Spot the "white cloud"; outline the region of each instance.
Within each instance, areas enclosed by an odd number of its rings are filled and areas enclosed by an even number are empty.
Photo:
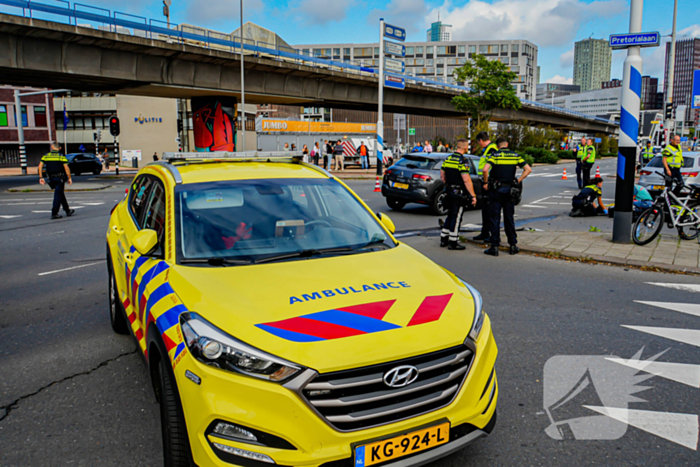
[[[574,48],[571,48],[571,49],[564,53],[560,55],[559,61],[561,67],[566,68],[573,69],[574,55]]]
[[[375,9],[370,12],[368,16],[368,23],[374,25],[378,24],[378,20],[382,17],[386,19],[392,24],[407,28],[407,34],[414,34],[419,33],[423,37],[417,38],[409,36],[409,40],[425,40],[425,32],[429,24],[429,9],[424,0],[390,0],[384,9]],[[433,20],[438,17],[434,14]],[[451,0],[446,0],[447,4]]]
[[[588,3],[578,0],[495,0],[491,3],[478,0],[472,0],[462,6],[453,6],[450,0],[445,0],[443,6],[432,9],[428,18],[436,18],[439,10],[444,23],[453,24],[453,38],[457,40],[500,39],[526,39],[541,47],[560,46],[569,43],[574,40],[580,26],[598,18],[612,17],[629,9],[625,0],[599,0]]]
[[[290,14],[295,17],[297,22],[306,25],[315,25],[324,24],[332,22],[340,22],[346,19],[348,11],[355,3],[355,0],[300,0],[290,6]]]
[[[231,0],[207,0],[206,5],[198,1],[191,2],[187,8],[185,18],[181,21],[189,24],[200,25],[205,27],[209,24],[214,23],[220,23],[223,21],[231,21],[231,32],[239,27],[240,15],[240,8],[239,3]],[[244,4],[244,20],[261,11],[264,7],[263,0],[246,0]]]
[[[573,78],[567,78],[560,75],[555,75],[554,77],[547,80],[546,79],[546,83],[561,84],[573,84]]]
[[[659,78],[661,87],[663,84],[666,62],[666,44],[670,42],[670,37],[662,37],[661,46],[653,48],[642,48],[643,70],[643,74]],[[680,40],[700,37],[700,24],[694,24],[677,32],[677,40]],[[619,52],[614,55],[615,60],[619,60],[620,71],[622,69],[622,65],[626,56],[625,52]],[[671,31],[667,31],[664,35],[669,35]]]

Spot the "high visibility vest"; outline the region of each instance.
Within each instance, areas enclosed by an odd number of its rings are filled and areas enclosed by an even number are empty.
[[[681,147],[675,148],[669,144],[663,149],[662,154],[663,158],[668,158],[667,162],[669,167],[674,168],[681,168],[684,162]]]
[[[577,148],[577,159],[582,160],[585,154],[587,146],[578,145]]]
[[[491,143],[483,150],[478,166],[478,173],[482,173],[487,160],[493,152],[498,151],[497,144]]]
[[[653,158],[654,156],[653,148],[649,147],[645,147],[642,151],[642,158],[645,160],[649,160]]]
[[[584,161],[587,163],[594,163],[596,158],[596,151],[594,146],[593,145],[585,146],[584,155],[582,158],[583,161],[588,154],[590,155],[589,156],[587,160]]]

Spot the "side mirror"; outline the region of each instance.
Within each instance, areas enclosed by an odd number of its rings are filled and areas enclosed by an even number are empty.
[[[393,222],[390,218],[390,217],[385,214],[381,213],[376,214],[382,223],[389,231],[392,235],[395,231],[395,226]]]
[[[136,250],[139,254],[143,256],[147,256],[153,252],[158,246],[158,236],[155,230],[149,229],[143,229],[134,235],[132,242]]]

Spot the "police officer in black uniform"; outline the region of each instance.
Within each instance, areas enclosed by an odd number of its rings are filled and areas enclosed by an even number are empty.
[[[465,207],[469,205],[476,205],[477,200],[469,172],[469,167],[464,156],[468,149],[468,140],[459,138],[455,152],[443,162],[441,170],[441,178],[444,184],[447,196],[446,200],[449,210],[447,217],[442,227],[440,246],[443,247],[447,246],[449,250],[462,250],[466,248],[458,243],[462,217]]]
[[[525,178],[532,172],[531,168],[520,155],[507,149],[508,144],[505,138],[499,137],[496,142],[498,149],[487,159],[482,173],[484,178],[489,199],[490,213],[490,219],[489,223],[491,230],[489,242],[491,246],[483,253],[494,256],[498,256],[500,243],[500,229],[501,209],[504,214],[504,226],[510,248],[510,255],[516,254],[520,251],[517,245],[517,238],[514,219],[514,203],[511,197],[511,190],[516,184],[520,185]],[[516,180],[517,166],[523,168],[523,174]]]
[[[75,213],[75,210],[69,208],[65,195],[64,189],[66,179],[70,185],[73,185],[67,158],[62,154],[60,154],[60,145],[54,142],[51,146],[51,151],[42,157],[38,170],[40,177],[40,184],[45,185],[45,181],[43,177],[43,169],[46,168],[46,173],[48,180],[49,186],[54,189],[54,195],[51,219],[60,219],[62,216],[58,214],[61,205],[69,218]]]

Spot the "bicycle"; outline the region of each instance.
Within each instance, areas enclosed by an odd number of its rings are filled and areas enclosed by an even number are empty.
[[[682,189],[689,189],[691,193],[679,198],[668,184],[651,207],[642,213],[634,224],[632,237],[635,244],[646,245],[656,238],[660,232],[664,224],[665,217],[668,216],[667,224],[669,228],[677,228],[680,239],[691,240],[700,236],[700,185],[689,186],[684,184]],[[671,178],[664,175],[664,179],[667,181]]]

